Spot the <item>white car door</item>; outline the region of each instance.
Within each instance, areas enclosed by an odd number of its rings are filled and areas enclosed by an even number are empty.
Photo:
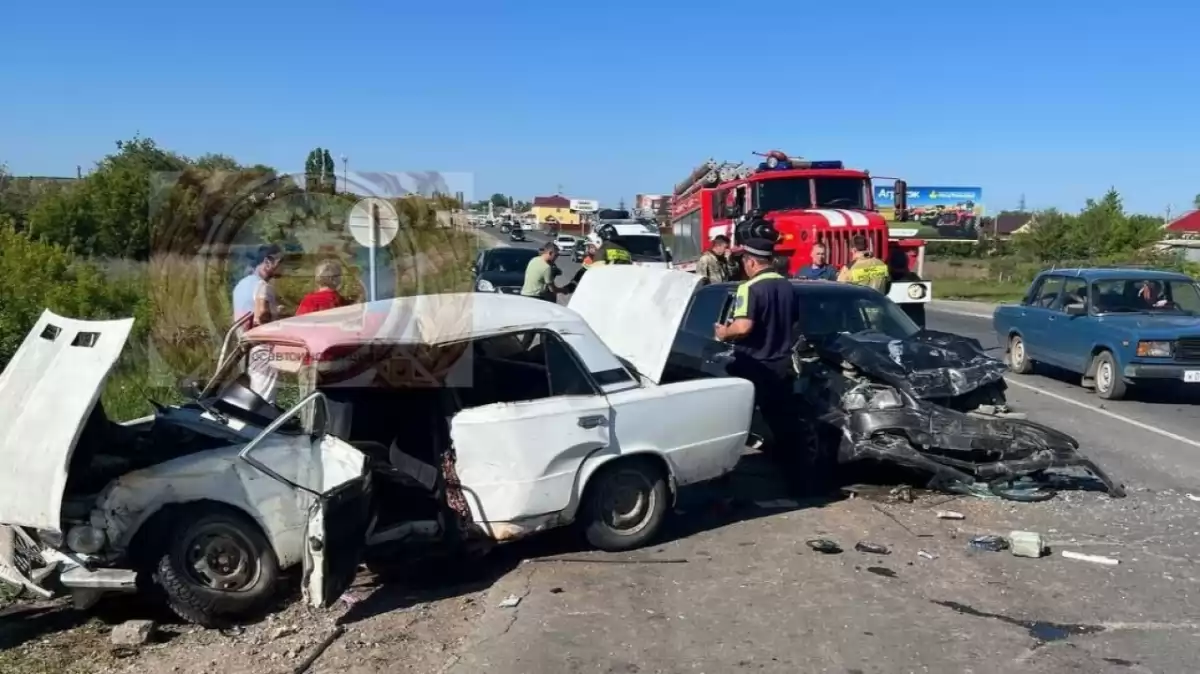
[[[568,508],[576,493],[580,469],[587,458],[610,447],[613,412],[604,394],[595,391],[570,351],[555,334],[539,332],[533,342],[526,345],[526,353],[543,355],[540,364],[526,360],[521,364],[529,366],[522,376],[513,364],[523,362],[516,358],[502,359],[475,354],[476,389],[493,390],[492,383],[479,380],[499,372],[498,390],[520,378],[522,390],[511,394],[526,398],[515,402],[500,393],[500,400],[462,410],[452,419],[451,434],[456,452],[456,470],[474,520],[496,537],[504,538],[502,530],[489,524],[514,522],[527,518],[557,513]],[[536,391],[523,382],[535,382],[540,375],[547,384]]]
[[[301,416],[310,405],[324,405],[324,395],[316,391],[273,422],[241,450],[238,457],[271,478],[295,490],[301,497],[294,501],[300,507],[307,503],[307,527],[304,539],[304,593],[313,607],[331,606],[353,583],[365,545],[366,535],[370,522],[370,483],[365,456],[355,448],[333,436],[324,433],[324,423],[306,439],[310,442],[296,443],[290,437],[288,445],[309,447],[311,451],[285,455],[275,450],[276,437],[286,425],[298,424]],[[319,418],[328,419],[327,409]],[[294,436],[297,430],[286,431]]]

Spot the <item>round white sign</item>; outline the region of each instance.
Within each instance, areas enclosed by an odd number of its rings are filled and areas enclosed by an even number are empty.
[[[394,240],[399,230],[399,219],[395,209],[390,201],[377,197],[370,197],[358,201],[351,210],[347,219],[347,228],[357,243],[367,247],[384,247]],[[373,242],[372,231],[373,223],[377,228]]]

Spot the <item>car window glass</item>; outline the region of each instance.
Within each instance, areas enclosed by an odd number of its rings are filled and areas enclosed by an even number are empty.
[[[1061,311],[1069,304],[1087,304],[1087,284],[1085,280],[1078,278],[1068,278],[1064,281],[1063,288],[1063,292],[1060,298],[1054,306]]]
[[[703,288],[697,292],[684,323],[684,331],[699,336],[707,338],[714,338],[714,324],[724,320],[731,297],[730,289],[724,287],[716,288]]]
[[[1037,307],[1046,308],[1051,308],[1054,303],[1057,299],[1063,286],[1063,278],[1059,276],[1053,276],[1044,278],[1043,283],[1032,304]]]
[[[580,364],[578,359],[568,346],[560,339],[555,336],[547,336],[543,339],[545,356],[549,373],[550,389],[550,396],[583,395],[592,395],[597,393]]]
[[[1037,297],[1046,278],[1042,277],[1035,280],[1031,286],[1027,294],[1022,300],[1022,304],[1031,305],[1034,303],[1034,299]]]
[[[1193,283],[1178,281],[1173,281],[1168,284],[1168,288],[1171,294],[1170,298],[1179,309],[1194,315],[1200,315],[1200,287]]]

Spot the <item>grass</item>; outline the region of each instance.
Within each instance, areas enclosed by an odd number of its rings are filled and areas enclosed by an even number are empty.
[[[147,308],[101,397],[106,413],[113,419],[130,419],[153,412],[148,400],[166,404],[180,401],[176,383],[184,377],[207,378],[214,369],[224,335],[232,322],[230,283],[241,273],[216,260],[205,262],[176,256],[162,256],[142,265],[142,271],[121,268],[121,275],[144,274],[149,299]],[[472,281],[469,266],[479,247],[475,234],[451,229],[418,230],[399,250],[392,250],[397,260],[394,296],[469,291]],[[284,276],[275,282],[284,310],[293,311],[305,294],[314,289],[314,273],[318,262],[331,257],[340,259],[344,268],[343,293],[360,301],[365,290],[366,271],[353,262],[352,251],[325,250],[318,255],[288,257],[284,263]]]
[[[1027,288],[1026,275],[1032,276],[1031,270],[1018,269],[1008,264],[998,264],[993,260],[952,259],[946,260],[932,259],[925,262],[924,277],[934,282],[933,296],[937,299],[954,299],[998,303],[1019,300]]]

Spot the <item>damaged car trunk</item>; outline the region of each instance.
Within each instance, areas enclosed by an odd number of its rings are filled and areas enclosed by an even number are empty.
[[[818,428],[828,454],[836,443],[839,463],[872,460],[909,469],[927,477],[931,487],[946,491],[1021,500],[1043,500],[1054,496],[1047,470],[1078,468],[1091,473],[1111,496],[1124,496],[1124,490],[1078,450],[1078,441],[1060,431],[1029,421],[1009,409],[1006,398],[1005,363],[987,354],[977,339],[920,328],[898,306],[879,292],[852,284],[796,280],[792,283],[801,309],[794,354],[796,412]],[[681,379],[705,376],[723,376],[728,347],[714,341],[712,325],[729,320],[736,284],[726,283],[702,287],[691,300],[688,315],[672,346],[671,376]]]

